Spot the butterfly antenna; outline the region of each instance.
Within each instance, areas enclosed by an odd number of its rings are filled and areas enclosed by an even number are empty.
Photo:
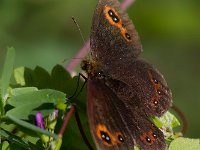
[[[72,15],[72,19],[78,29],[84,44],[85,44],[85,40],[83,36],[82,32],[79,25],[74,17]]]
[[[78,29],[84,44],[84,45],[83,49],[87,49],[89,41],[88,39],[86,42],[80,27],[75,18],[72,16],[72,19],[75,24],[76,25]],[[88,57],[89,61],[91,59],[89,54]],[[88,51],[87,53],[89,53],[90,49],[90,47]]]

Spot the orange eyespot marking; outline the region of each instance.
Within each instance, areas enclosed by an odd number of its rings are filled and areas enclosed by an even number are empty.
[[[107,20],[108,20],[111,25],[115,26],[121,30],[121,34],[127,42],[130,42],[131,40],[131,36],[128,32],[123,26],[122,20],[118,14],[115,10],[116,9],[109,7],[111,6],[105,6],[104,11],[105,16]]]
[[[116,133],[117,142],[120,144],[124,142],[125,140],[124,136],[119,132]]]
[[[109,147],[114,146],[114,145],[123,143],[124,141],[125,140],[123,135],[119,132],[117,132],[114,134],[109,131],[106,126],[102,124],[98,124],[96,127],[96,133],[98,138],[101,139],[102,143],[103,141],[103,144]]]
[[[153,78],[152,73],[151,75],[150,71],[148,71],[149,77],[151,81],[154,86],[155,89],[158,90],[161,88],[161,85],[157,79]]]
[[[144,143],[148,145],[152,145],[155,141],[157,137],[158,136],[151,131],[150,131],[146,133],[145,133],[140,136],[140,138]]]
[[[131,40],[131,36],[127,31],[126,29],[122,27],[121,29],[121,33],[124,38],[127,42],[130,42]]]
[[[122,28],[122,21],[118,14],[115,10],[115,9],[112,8],[108,6],[105,6],[104,11],[105,16],[107,20],[108,20],[110,24],[119,28]]]

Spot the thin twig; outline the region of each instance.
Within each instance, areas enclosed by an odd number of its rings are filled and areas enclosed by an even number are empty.
[[[183,131],[181,131],[184,136],[187,131],[188,127],[188,123],[185,116],[179,108],[174,105],[173,104],[172,108],[179,116],[181,120],[183,125],[182,130]]]
[[[67,125],[68,125],[69,121],[73,114],[74,112],[75,114],[75,116],[78,127],[82,137],[85,143],[89,149],[90,150],[94,150],[87,138],[85,133],[83,129],[83,126],[82,126],[80,118],[76,108],[73,104],[70,109],[70,110],[65,117],[64,121],[58,135],[58,137],[62,138],[63,135]]]
[[[133,3],[137,0],[125,0],[121,3],[121,7],[124,11],[125,10],[130,6],[134,4]]]

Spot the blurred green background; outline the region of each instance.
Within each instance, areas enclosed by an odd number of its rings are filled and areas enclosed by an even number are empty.
[[[200,61],[200,1],[198,0],[170,0],[166,1],[154,0],[137,0],[135,4],[128,9],[129,16],[132,18],[141,38],[144,50],[142,56],[157,67],[164,75],[173,94],[174,103],[184,112],[189,123],[189,129],[186,136],[195,138],[200,137]],[[97,0],[8,0],[0,0],[0,71],[6,51],[6,47],[11,46],[16,47],[16,67],[25,66],[33,68],[38,65],[50,71],[55,64],[62,64],[66,66],[83,44],[81,37],[78,30],[70,17],[74,16],[81,28],[81,29],[86,40],[89,37],[91,24],[91,20]]]

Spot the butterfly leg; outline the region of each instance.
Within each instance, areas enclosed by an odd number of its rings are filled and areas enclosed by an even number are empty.
[[[78,111],[75,111],[75,116],[78,127],[82,137],[85,143],[89,149],[90,150],[94,150],[87,138],[85,133],[83,129],[83,127],[81,123],[80,117],[79,116]]]
[[[83,129],[83,126],[82,126],[80,118],[77,110],[75,106],[76,105],[71,105],[71,107],[69,111],[65,117],[64,121],[58,135],[60,137],[62,137],[66,128],[66,127],[68,124],[70,119],[75,112],[75,116],[78,127],[82,137],[85,143],[89,149],[90,150],[94,150],[90,143],[89,142],[87,138]]]
[[[70,99],[74,97],[76,98],[82,91],[87,81],[87,77],[86,77],[81,73],[79,73],[78,77],[77,84],[74,94],[71,96],[67,98]],[[80,77],[81,77],[85,80],[80,90],[79,92],[78,90],[80,84]],[[78,91],[78,94],[77,92]]]

